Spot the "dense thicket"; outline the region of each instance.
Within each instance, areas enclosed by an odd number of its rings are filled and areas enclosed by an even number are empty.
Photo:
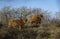
[[[43,9],[37,8],[29,8],[25,7],[15,8],[7,7],[5,7],[1,9],[0,12],[0,39],[60,39],[60,13],[59,15],[60,12],[58,12],[54,15],[56,16],[52,18],[51,12],[42,10]],[[29,18],[29,16],[31,13],[38,14],[43,14],[44,18],[44,20],[43,18],[41,24],[39,24],[39,26],[39,27],[27,27],[23,28],[22,30],[20,29],[15,28],[11,27],[7,27],[8,25],[8,20],[11,19],[20,19],[21,17],[25,17]],[[24,26],[35,26],[35,25],[28,25],[28,23]],[[37,24],[36,26],[37,26],[38,26]]]

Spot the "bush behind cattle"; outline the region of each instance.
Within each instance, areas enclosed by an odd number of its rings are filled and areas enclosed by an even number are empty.
[[[3,13],[2,18],[0,19],[1,20],[1,23],[0,26],[1,28],[0,28],[0,39],[60,39],[60,27],[59,26],[60,26],[60,18],[59,21],[57,19],[52,19],[48,16],[45,18],[45,16],[46,14],[45,13],[47,13],[47,12],[42,11],[41,12],[39,11],[39,13],[44,13],[44,15],[37,14],[38,12],[35,11],[30,9],[29,10],[27,10],[24,8],[25,9],[20,12],[20,9],[15,9],[15,10],[14,9],[12,10],[10,9],[10,10],[7,8],[3,10],[2,10],[2,12],[0,11],[0,13]],[[20,13],[22,13],[22,11],[23,11],[23,14],[24,14],[25,11],[25,14],[27,13],[32,13],[33,12],[33,13],[37,13],[32,15],[31,14],[28,14],[32,16],[28,18],[30,18],[30,20],[28,20],[26,18],[22,18],[22,19],[19,18],[19,20],[14,18],[18,18],[17,14],[19,14],[20,15]],[[21,29],[17,29],[20,25],[22,27],[25,27]],[[23,17],[26,17],[26,15],[23,15]],[[34,26],[39,26],[39,27],[34,27]],[[48,18],[50,18],[49,21]],[[36,24],[39,24],[39,25],[36,25]],[[6,18],[7,20],[5,20]],[[43,22],[41,20],[43,20]],[[30,25],[30,23],[32,24]],[[8,26],[6,24],[8,24]],[[1,14],[0,14],[1,17]],[[13,19],[10,19],[13,18]],[[6,24],[3,23],[6,23]],[[41,18],[43,18],[41,19]],[[50,22],[48,23],[48,22]],[[8,27],[8,26],[10,26]],[[30,26],[32,26],[30,27]],[[11,10],[11,11],[10,11]],[[15,17],[16,16],[16,17]],[[1,19],[2,19],[2,20]],[[44,20],[43,19],[44,19]],[[28,21],[29,21],[29,22]],[[27,23],[26,22],[27,22]],[[26,24],[25,23],[26,23]],[[33,27],[33,28],[32,28]]]

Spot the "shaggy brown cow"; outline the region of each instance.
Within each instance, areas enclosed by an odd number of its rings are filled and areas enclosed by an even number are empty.
[[[14,20],[16,19],[10,19],[8,23],[8,26],[16,28],[17,27],[21,27],[22,28],[27,21],[27,19],[25,18],[21,19]]]
[[[43,15],[42,14],[36,15],[37,14],[32,14],[31,13],[30,18],[29,20],[30,24],[36,23],[35,24],[41,23],[41,21],[43,17]]]

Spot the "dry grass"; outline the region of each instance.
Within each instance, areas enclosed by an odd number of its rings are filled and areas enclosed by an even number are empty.
[[[27,28],[25,28],[21,30],[20,28],[20,30],[15,28],[10,27],[10,28],[3,26],[0,28],[0,39],[60,39],[60,26],[59,28],[60,25],[56,23],[47,23],[43,24],[43,22],[40,26],[39,24],[39,27],[28,27],[26,26],[30,26],[29,25],[25,25],[26,27]]]

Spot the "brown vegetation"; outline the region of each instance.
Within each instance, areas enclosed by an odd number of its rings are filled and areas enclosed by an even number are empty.
[[[39,14],[41,15],[31,14],[29,20],[30,24],[36,23],[35,24],[41,23],[42,17],[43,19],[43,15]]]
[[[9,26],[14,28],[19,27],[17,28],[21,27],[22,28],[27,21],[26,17],[25,19],[10,19],[8,22],[8,28]]]

